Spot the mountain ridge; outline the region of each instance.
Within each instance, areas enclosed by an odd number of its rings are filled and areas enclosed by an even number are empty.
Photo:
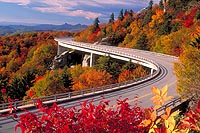
[[[71,24],[65,23],[60,25],[48,24],[40,24],[32,25],[16,24],[11,24],[5,25],[7,24],[0,25],[0,36],[2,36],[8,34],[12,34],[26,32],[37,32],[42,31],[40,32],[45,31],[65,31],[63,30],[72,31],[79,31],[84,29],[88,27],[87,25],[77,24],[73,25]]]

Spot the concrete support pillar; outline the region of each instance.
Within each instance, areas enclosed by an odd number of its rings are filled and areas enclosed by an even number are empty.
[[[93,63],[93,53],[91,53],[90,56],[90,67],[92,67]]]
[[[153,70],[155,69],[151,69],[151,76],[153,74]]]
[[[62,54],[60,52],[60,45],[58,45],[57,54],[58,55]]]

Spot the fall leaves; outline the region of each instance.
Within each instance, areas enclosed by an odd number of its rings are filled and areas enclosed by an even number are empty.
[[[188,133],[192,131],[200,132],[200,100],[198,103],[197,108],[193,110],[189,110],[184,116],[180,116],[180,111],[176,111],[172,112],[171,108],[166,108],[165,112],[161,115],[157,117],[156,109],[165,102],[171,98],[170,96],[167,96],[168,87],[164,86],[161,90],[155,87],[152,87],[152,92],[154,95],[152,99],[156,106],[153,108],[142,108],[137,104],[130,106],[127,98],[122,100],[117,99],[117,104],[116,108],[109,107],[109,100],[102,100],[97,104],[95,104],[91,101],[85,101],[82,103],[80,103],[80,107],[75,107],[65,108],[54,103],[52,107],[47,107],[43,105],[41,100],[36,101],[37,106],[38,108],[37,112],[32,113],[24,109],[25,113],[18,116],[12,106],[10,106],[11,111],[6,115],[0,115],[1,117],[6,116],[11,116],[14,120],[19,119],[15,129],[20,128],[22,132],[61,132],[103,132],[107,133],[114,132],[120,132],[149,133]]]
[[[157,89],[159,88],[153,87],[152,88],[152,92],[155,96],[151,98],[151,99],[156,106],[154,106],[154,110],[155,110],[159,108],[164,105],[164,102],[169,100],[173,97],[171,96],[167,96],[168,85],[167,87],[167,85],[163,87],[162,90]]]
[[[175,118],[178,116],[179,116],[180,111],[179,110],[172,112],[170,107],[166,108],[165,113],[160,116],[157,116],[156,113],[157,109],[162,106],[164,105],[164,103],[172,98],[171,96],[167,96],[167,92],[168,88],[169,87],[165,86],[160,90],[156,87],[152,87],[152,92],[154,95],[151,99],[155,105],[153,109],[149,108],[144,109],[145,115],[145,119],[141,122],[140,126],[143,126],[147,128],[149,133],[187,133],[190,131],[200,131],[200,124],[199,126],[200,118],[200,100],[198,103],[198,107],[194,110],[196,111],[190,110],[179,120]]]
[[[75,78],[73,82],[74,82],[74,84],[72,88],[72,90],[81,90],[85,89],[94,88],[108,84],[112,83],[111,75],[105,71],[103,71],[91,69],[86,72],[82,74],[77,78]]]

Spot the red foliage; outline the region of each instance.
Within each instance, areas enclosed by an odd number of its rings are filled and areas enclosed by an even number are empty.
[[[187,28],[189,28],[193,25],[194,21],[194,17],[196,13],[196,11],[199,9],[196,7],[192,9],[188,15],[182,14],[184,13],[180,13],[177,15],[177,19],[178,18],[183,20],[183,25]]]
[[[6,89],[4,87],[2,90],[1,88],[1,93],[6,93]]]
[[[181,120],[180,128],[187,129],[185,128],[190,129],[191,129],[195,131],[200,131],[200,124],[199,126],[200,118],[200,99],[198,102],[198,105],[196,109],[194,110],[189,110],[185,115],[186,117],[185,118]]]
[[[127,99],[123,100],[117,100],[117,106],[115,109],[111,108],[108,108],[109,102],[102,100],[98,105],[94,105],[91,100],[91,102],[86,101],[79,105],[82,107],[78,109],[74,107],[67,109],[63,107],[59,107],[55,102],[51,108],[40,106],[38,110],[39,115],[35,115],[38,113],[32,113],[27,111],[19,117],[19,122],[14,129],[20,128],[22,132],[37,132],[68,133],[72,133],[77,132],[81,133],[88,132],[126,132],[143,133],[146,129],[138,126],[144,118],[144,113],[143,109],[136,105],[132,107],[127,103]],[[17,118],[16,114],[14,118]]]
[[[44,78],[45,76],[44,74],[43,76],[39,76],[34,79],[33,82],[39,81],[40,80]]]

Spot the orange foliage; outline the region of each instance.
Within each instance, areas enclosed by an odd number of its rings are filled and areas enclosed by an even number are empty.
[[[118,82],[124,82],[129,80],[133,80],[134,78],[133,72],[129,70],[125,70],[121,72],[118,78]]]
[[[133,71],[129,70],[125,70],[121,72],[118,78],[118,82],[124,82],[130,80],[134,80],[134,79],[146,76],[148,74],[147,71],[146,71],[141,67],[143,66],[140,66],[138,67],[134,70]]]
[[[112,25],[113,32],[115,32],[121,27],[122,23],[120,20],[116,20]]]
[[[164,19],[163,20],[164,11],[160,9],[158,9],[154,12],[156,12],[156,14],[152,16],[152,20],[149,24],[150,27],[153,27],[155,25],[159,25],[157,24],[163,23]]]
[[[91,69],[82,74],[77,78],[74,78],[74,85],[72,86],[72,90],[79,90],[93,88],[100,86],[107,85],[105,84],[110,84],[112,82],[111,78],[112,76],[108,73],[104,71],[94,70],[95,69]]]

